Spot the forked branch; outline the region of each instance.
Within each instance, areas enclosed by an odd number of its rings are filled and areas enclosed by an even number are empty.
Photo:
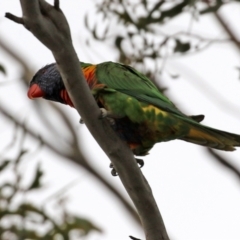
[[[23,14],[22,18],[17,17],[7,12],[6,17],[17,23],[22,24],[30,31],[34,34],[36,38],[42,42],[45,46],[51,50],[55,58],[66,88],[72,99],[75,107],[83,119],[86,125],[98,143],[110,159],[118,173],[121,180],[124,186],[135,205],[142,223],[147,240],[152,240],[169,239],[162,219],[150,187],[137,165],[130,149],[118,138],[109,125],[107,120],[99,119],[100,111],[93,97],[90,92],[80,67],[78,58],[72,44],[70,30],[66,19],[59,6],[59,1],[55,0],[53,6],[42,0],[20,0]]]

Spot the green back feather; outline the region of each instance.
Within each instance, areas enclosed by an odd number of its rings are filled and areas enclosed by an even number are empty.
[[[180,116],[186,116],[180,112],[168,98],[162,94],[152,82],[144,75],[133,68],[129,66],[124,65],[117,63],[109,62],[105,62],[97,65],[96,72],[96,76],[99,82],[106,84],[108,88],[111,88],[131,96],[139,100],[153,105],[159,108],[168,112],[174,113]]]
[[[88,63],[80,62],[81,66],[83,69],[87,67],[94,65],[90,63]]]

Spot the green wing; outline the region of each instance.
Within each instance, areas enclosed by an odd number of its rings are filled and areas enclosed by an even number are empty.
[[[97,65],[96,74],[98,81],[102,83],[107,85],[108,88],[111,88],[131,96],[139,100],[153,105],[159,108],[168,112],[174,113],[180,116],[186,116],[178,110],[170,100],[161,93],[159,91],[155,85],[144,75],[133,68],[129,66],[124,65],[117,63],[109,62],[105,62]]]

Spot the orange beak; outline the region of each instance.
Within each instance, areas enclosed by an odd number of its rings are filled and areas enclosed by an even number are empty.
[[[27,94],[30,99],[33,99],[43,97],[45,94],[37,84],[33,84],[29,89]]]

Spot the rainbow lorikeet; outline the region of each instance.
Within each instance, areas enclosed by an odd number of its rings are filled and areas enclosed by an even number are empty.
[[[205,126],[199,123],[203,119],[203,115],[193,116],[187,116],[178,110],[171,101],[160,92],[157,88],[146,76],[129,66],[111,62],[106,62],[95,65],[81,62],[81,66],[87,82],[92,93],[99,107],[107,110],[108,117],[111,121],[111,125],[114,130],[121,139],[126,142],[136,156],[145,156],[155,143],[177,139],[220,150],[231,151],[235,150],[235,146],[240,147],[240,135],[230,133]],[[72,102],[65,88],[60,74],[55,62],[44,67],[37,72],[30,83],[30,87],[28,91],[28,97],[31,99],[42,97],[48,100],[56,101],[74,107]]]

